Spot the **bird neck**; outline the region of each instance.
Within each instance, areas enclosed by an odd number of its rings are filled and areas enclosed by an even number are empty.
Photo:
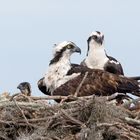
[[[87,66],[88,67],[94,69],[103,69],[103,68],[104,62],[105,64],[108,60],[108,59],[106,55],[105,49],[104,48],[104,44],[100,45],[100,44],[95,43],[93,44],[89,44],[89,48],[86,59],[85,58],[85,62]]]

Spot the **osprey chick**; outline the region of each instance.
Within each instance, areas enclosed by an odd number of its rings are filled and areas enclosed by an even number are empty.
[[[27,82],[23,82],[19,84],[17,88],[21,91],[21,93],[27,96],[31,96],[31,87],[30,83]]]

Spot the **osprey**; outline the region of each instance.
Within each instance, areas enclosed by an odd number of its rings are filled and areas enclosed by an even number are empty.
[[[45,77],[42,77],[37,83],[37,85],[40,91],[45,94],[47,95],[51,95],[51,93],[47,90],[45,82]],[[80,65],[76,64],[71,64],[71,69],[75,68],[76,67]]]
[[[47,92],[45,81],[45,77],[44,77],[40,79],[37,83],[39,90],[43,93],[47,95],[50,95],[50,92]]]
[[[75,94],[77,89],[81,83],[82,83],[82,84],[78,93],[77,92],[77,96],[85,96],[94,95],[92,94],[99,96],[106,96],[111,95],[117,92],[119,93],[134,92],[139,93],[140,91],[140,86],[138,81],[133,79],[133,78],[134,77],[130,78],[120,75],[113,74],[109,72],[103,70],[97,69],[90,69],[84,66],[79,65],[79,66],[76,67],[70,70],[69,70],[67,74],[70,75],[78,73],[79,75],[76,76],[60,86],[61,87],[56,88],[52,93],[52,95],[59,95],[64,96],[73,95]],[[85,74],[87,74],[86,76],[85,78]],[[82,82],[83,80],[83,83]]]
[[[81,53],[81,49],[74,43],[70,41],[65,41],[56,45],[54,49],[53,58],[50,62],[48,70],[46,73],[44,78],[40,79],[38,82],[38,87],[44,94],[51,95],[51,94],[55,89],[71,79],[72,79],[76,76],[80,74],[76,73],[77,74],[73,73],[73,74],[67,76],[67,73],[72,67],[70,60],[70,57],[73,53],[78,52],[76,53]],[[75,66],[74,64],[73,67]]]
[[[56,46],[54,50],[54,54],[53,58],[50,62],[50,64],[47,72],[45,76],[38,81],[38,87],[40,91],[47,95],[70,95],[70,93],[74,93],[85,73],[88,72],[88,76],[86,78],[87,83],[83,83],[85,87],[84,90],[82,85],[82,93],[78,94],[78,96],[90,95],[91,94],[104,95],[112,94],[116,92],[121,90],[118,88],[123,88],[123,91],[132,91],[136,90],[135,87],[139,89],[137,81],[138,79],[139,81],[140,77],[132,77],[128,78],[121,76],[116,75],[97,69],[98,70],[94,69],[93,70],[81,65],[75,64],[71,64],[70,61],[70,57],[72,53],[77,52],[81,53],[81,50],[74,43],[64,41],[66,42],[61,43]],[[134,82],[134,89],[129,89],[132,87]],[[85,90],[90,90],[86,93]],[[73,86],[74,83],[77,86]],[[123,87],[118,87],[121,86]]]
[[[84,78],[84,81],[77,95],[78,96],[87,96],[95,94],[95,95],[102,96],[112,95],[114,93],[119,92],[117,93],[135,92],[139,92],[140,90],[139,82],[137,80],[133,80],[139,77],[128,78],[121,75],[112,74],[112,73],[103,70],[97,69],[91,69],[87,67],[81,65],[77,65],[74,67],[73,68],[70,62],[70,54],[69,57],[62,57],[62,60],[63,58],[65,62],[69,62],[70,63],[62,63],[59,61],[53,65],[53,71],[55,71],[57,69],[61,70],[60,72],[62,72],[60,75],[63,75],[60,79],[58,78],[54,81],[57,82],[53,85],[57,85],[51,91],[51,95],[59,95],[63,96],[74,95],[78,87]],[[47,79],[52,79],[48,77],[51,76],[52,74],[50,76],[51,70],[48,74]],[[65,74],[64,74],[61,68],[65,68]],[[57,74],[55,74],[55,77],[58,77]],[[87,75],[85,78],[85,74],[87,73]]]
[[[124,75],[123,69],[120,63],[116,59],[112,57],[107,55],[105,50],[104,43],[104,37],[103,33],[102,33],[98,31],[94,32],[92,32],[89,37],[87,41],[88,45],[87,56],[81,63],[81,65],[87,66],[88,68],[95,69],[99,69],[107,71],[115,74]]]
[[[41,79],[43,84],[44,82],[46,86],[46,93],[49,93],[49,95],[57,95],[66,96],[71,95],[75,93],[77,88],[83,79],[85,75],[85,73],[88,73],[77,95],[78,96],[86,96],[95,94],[96,95],[101,96],[105,96],[110,95],[117,92],[124,92],[122,93],[129,92],[139,92],[140,88],[138,81],[131,78],[129,78],[122,76],[117,75],[107,72],[103,70],[95,69],[90,69],[84,66],[79,65],[75,65],[73,68],[70,62],[70,57],[72,53],[77,52],[81,52],[80,48],[77,47],[74,43],[65,41],[57,45],[54,50],[54,56],[50,63],[49,67],[44,79]],[[45,90],[44,86],[43,87]]]
[[[30,83],[26,82],[24,82],[20,83],[17,87],[21,92],[23,94],[27,96],[31,96],[31,87]]]

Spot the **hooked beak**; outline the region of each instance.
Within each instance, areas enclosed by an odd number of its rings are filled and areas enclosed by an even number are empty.
[[[81,50],[77,45],[73,50],[73,52],[76,52],[81,54]]]
[[[20,86],[17,86],[17,89],[20,89]]]
[[[22,89],[22,86],[19,84],[17,87],[17,89]]]

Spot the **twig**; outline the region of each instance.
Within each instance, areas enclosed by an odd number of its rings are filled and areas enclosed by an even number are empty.
[[[25,120],[25,121],[28,125],[33,127],[33,125],[29,123],[22,109],[20,108],[15,99],[13,99],[14,102],[17,107],[22,114],[22,115]]]
[[[136,127],[130,126],[132,125],[120,123],[120,125],[115,126],[120,129],[124,129],[123,130],[128,132],[132,131],[130,132],[136,132],[134,133],[140,134],[140,130],[135,128]]]
[[[65,97],[67,98],[62,99],[60,103],[62,103],[71,98],[74,99],[73,97],[79,97],[78,96],[79,90],[81,89],[82,85],[84,82],[88,74],[88,72],[86,72],[81,82],[77,88],[75,94],[74,92],[74,96],[72,95]],[[76,98],[76,99],[77,99],[78,98]]]
[[[31,102],[31,98],[30,97],[25,95],[21,93],[17,93],[13,95],[12,95],[10,99],[9,100],[9,101],[13,101],[13,99],[17,96],[21,96],[27,98],[29,102]]]
[[[4,124],[9,125],[14,122],[10,121],[6,121],[0,120],[0,124]]]
[[[119,125],[121,123],[116,123],[112,124],[108,123],[97,123],[97,127],[103,127],[101,126],[109,127]]]
[[[32,103],[28,102],[18,102],[16,101],[20,107],[27,108],[29,108],[33,110],[39,108],[43,108],[42,104],[37,103],[33,103],[32,101]],[[0,108],[7,107],[15,107],[15,103],[14,102],[4,101],[5,102],[0,102]]]
[[[140,125],[140,121],[138,120],[127,117],[125,117],[125,119],[128,124],[135,125]]]
[[[9,100],[9,101],[13,101],[14,97],[18,96],[22,93],[17,93],[13,94]]]
[[[62,109],[60,111],[64,117],[65,117],[75,124],[80,125],[82,127],[86,127],[86,125],[80,121],[78,120],[77,120],[71,116],[66,112]]]
[[[82,85],[83,84],[85,80],[88,75],[88,72],[86,72],[81,82],[76,90],[76,91],[74,95],[76,97],[77,97],[80,89],[81,89]]]
[[[56,136],[55,135],[53,139],[58,140],[62,140],[58,137]]]
[[[42,97],[31,96],[30,98],[34,100],[60,100],[65,99],[69,96],[40,96]],[[92,98],[93,96],[94,95],[90,96],[86,96],[78,97],[74,97],[72,98],[73,100],[76,99],[88,98]]]
[[[122,93],[115,93],[107,97],[107,100],[110,101],[115,99],[119,96],[126,96],[126,94]]]
[[[4,136],[3,137],[1,133],[0,138],[3,140],[10,140],[8,137]]]
[[[31,98],[34,100],[60,100],[65,99],[69,96],[48,96],[38,97],[32,96]]]
[[[31,99],[33,98],[29,98],[32,96],[23,95],[25,94],[20,94],[20,96],[22,96],[26,98],[26,100],[27,98],[29,102],[33,101]]]
[[[140,112],[138,112],[135,118],[136,120],[140,119]]]

